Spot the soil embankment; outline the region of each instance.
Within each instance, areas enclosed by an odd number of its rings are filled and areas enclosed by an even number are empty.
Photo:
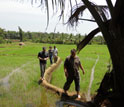
[[[43,82],[42,81],[42,85],[46,87],[46,88],[51,90],[59,94],[62,93],[63,93],[63,89],[60,88],[51,84],[50,83],[52,75],[52,72],[56,70],[54,69],[57,69],[57,66],[58,68],[61,63],[61,58],[60,60],[59,56],[57,62],[53,64],[45,71],[44,78],[45,78]]]

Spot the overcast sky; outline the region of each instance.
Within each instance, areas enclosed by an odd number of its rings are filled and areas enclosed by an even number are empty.
[[[57,24],[56,31],[57,32],[72,33],[76,34],[80,33],[81,34],[87,34],[95,28],[97,27],[97,24],[92,22],[88,22],[84,21],[80,23],[76,30],[68,28],[67,25],[63,25],[61,20],[57,25],[59,18],[59,14],[53,16],[51,12],[50,16],[50,20],[49,25],[47,30],[45,30],[47,25],[47,16],[46,11],[41,9],[40,6],[38,9],[38,5],[31,5],[30,0],[26,0],[29,1],[24,3],[18,2],[21,0],[0,0],[0,27],[6,29],[4,30],[9,30],[18,31],[18,26],[20,26],[24,31],[37,32],[54,32],[54,29]],[[107,0],[91,0],[97,2],[99,4],[105,4],[105,1]],[[85,18],[89,16],[88,12],[87,11],[84,15]],[[114,3],[115,0],[113,0]]]

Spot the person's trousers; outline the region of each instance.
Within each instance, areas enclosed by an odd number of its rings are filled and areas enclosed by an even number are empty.
[[[54,63],[56,63],[58,58],[57,56],[54,56]]]
[[[41,76],[43,79],[45,71],[46,67],[46,64],[40,63],[40,66]]]
[[[74,76],[68,76],[65,84],[64,85],[63,89],[66,91],[70,88],[70,86],[74,79],[75,85],[75,89],[76,91],[80,91],[80,77],[78,72],[78,75]]]
[[[53,57],[51,56],[49,57],[50,61],[50,64],[54,63],[53,62]]]

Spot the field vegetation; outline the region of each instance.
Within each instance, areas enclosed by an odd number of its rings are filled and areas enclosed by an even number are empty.
[[[17,45],[20,43],[16,42],[15,42],[11,44],[0,44],[0,106],[12,106],[16,107],[23,106],[41,106],[46,105],[43,107],[46,107],[50,105],[54,107],[55,106],[55,102],[58,100],[58,96],[55,94],[46,89],[37,83],[40,77],[40,73],[39,62],[37,58],[37,56],[38,52],[42,50],[42,46],[46,46],[47,47],[56,45],[56,48],[57,46],[59,52],[59,56],[62,60],[62,62],[60,66],[53,74],[51,83],[61,88],[63,88],[63,86],[65,82],[65,78],[63,70],[63,64],[65,59],[70,53],[70,49],[75,48],[77,47],[75,45],[49,44],[37,43],[25,42],[25,45],[21,46]],[[94,80],[92,85],[91,92],[93,94],[95,94],[96,88],[97,90],[99,86],[102,78],[107,70],[107,66],[109,63],[109,54],[106,45],[87,45],[78,55],[85,70],[85,74],[84,76],[80,70],[81,80],[81,94],[86,93],[87,93],[88,88],[90,79],[91,72],[97,58],[99,57],[98,63],[96,65],[95,69]],[[13,75],[11,75],[6,83],[3,83],[2,80],[11,73],[14,72]],[[74,83],[73,83],[69,91],[75,92],[74,91]],[[48,59],[47,68],[50,66],[50,63]]]

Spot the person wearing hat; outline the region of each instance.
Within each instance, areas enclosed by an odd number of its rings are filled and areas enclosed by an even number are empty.
[[[80,87],[80,78],[79,73],[79,69],[80,67],[84,75],[85,73],[85,72],[81,64],[80,60],[78,56],[76,56],[76,50],[74,49],[71,50],[71,55],[66,58],[64,64],[64,70],[66,78],[66,81],[63,88],[65,93],[66,94],[67,94],[67,90],[69,89],[71,84],[73,81],[74,79],[75,85],[75,89],[77,93],[77,97],[80,98],[81,98],[80,93],[79,95]]]
[[[47,61],[49,57],[48,58],[48,53],[46,51],[46,47],[43,47],[41,52],[38,53],[38,57],[40,65],[41,77],[39,83],[40,85],[40,81],[41,83],[44,79],[44,75],[46,67]]]

